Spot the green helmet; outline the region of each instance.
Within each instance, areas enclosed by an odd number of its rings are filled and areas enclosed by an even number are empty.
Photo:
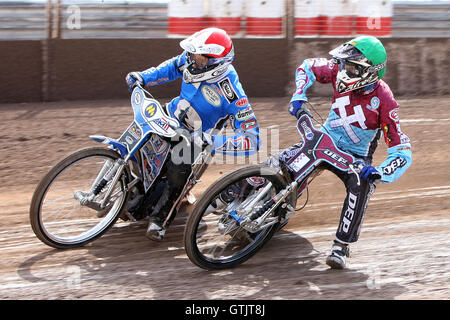
[[[337,89],[341,93],[363,88],[375,83],[384,76],[386,68],[387,56],[386,51],[382,43],[376,38],[372,36],[360,36],[349,41],[329,52],[339,64],[339,71],[337,76],[336,85]]]

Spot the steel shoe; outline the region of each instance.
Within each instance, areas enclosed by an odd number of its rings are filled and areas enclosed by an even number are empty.
[[[156,241],[162,241],[164,238],[166,231],[165,229],[161,227],[158,223],[150,221],[146,232],[146,237],[151,240]]]

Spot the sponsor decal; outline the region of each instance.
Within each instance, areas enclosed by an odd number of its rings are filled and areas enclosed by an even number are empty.
[[[136,105],[140,105],[140,104],[142,101],[142,94],[138,91],[136,91],[134,95],[134,102]]]
[[[253,148],[251,148],[251,142],[249,138],[247,137],[240,137],[236,139],[227,139],[223,145],[215,149],[218,151],[227,152],[252,151],[253,151]]]
[[[202,86],[201,91],[206,101],[212,105],[217,107],[221,106],[221,98],[214,89],[207,85],[203,85],[205,86]]]
[[[397,123],[398,121],[399,123],[399,117],[398,113],[399,109],[397,108],[394,109],[389,112],[389,117]]]
[[[134,141],[132,137],[128,135],[128,136],[125,137],[125,141],[126,141],[128,145],[132,145]]]
[[[367,70],[370,72],[377,72],[381,70],[386,67],[387,63],[386,61],[382,63],[374,66],[372,66]]]
[[[400,135],[400,143],[403,144],[409,144],[410,142],[410,141],[409,137],[402,133]]]
[[[213,84],[211,84],[210,87],[211,87],[215,90],[217,94],[222,97],[223,95],[222,91],[219,89],[217,85]]]
[[[153,134],[150,139],[150,141],[153,147],[153,149],[156,154],[160,154],[165,150],[168,145],[168,143],[166,142],[156,134]]]
[[[382,123],[382,128],[384,132],[385,141],[387,145],[388,145],[393,141],[395,137],[392,136],[391,125],[391,124]]]
[[[298,172],[310,161],[310,158],[303,153],[300,153],[289,165],[290,168],[295,171]]]
[[[238,120],[243,121],[251,118],[255,116],[254,115],[253,111],[251,107],[248,107],[242,110],[239,110],[238,113],[235,114],[235,118]]]
[[[223,80],[218,82],[219,86],[224,94],[225,98],[227,99],[229,103],[231,103],[238,99],[238,96],[234,90],[229,78],[228,77]]]
[[[383,173],[386,175],[391,175],[398,169],[406,165],[407,163],[407,162],[404,158],[398,157],[397,158],[391,161],[387,166],[383,167]]]
[[[338,154],[331,150],[327,148],[326,150],[320,151],[327,156],[331,158],[341,164],[346,166],[348,165],[348,161],[344,158]]]
[[[145,108],[144,113],[144,115],[149,118],[150,118],[154,116],[156,112],[156,104],[153,103],[149,105]]]
[[[334,59],[332,59],[328,61],[328,67],[331,71],[334,67],[335,65],[335,63]]]
[[[314,134],[311,129],[305,121],[302,121],[301,126],[303,129],[307,140],[312,140],[314,136]]]
[[[235,105],[236,103],[236,106],[240,107],[244,107],[248,105],[248,99],[245,97],[242,98],[237,101],[236,101]]]
[[[225,66],[220,69],[215,71],[211,74],[213,78],[214,77],[217,77],[223,74],[227,71],[228,71],[228,66]]]
[[[411,149],[411,148],[407,146],[402,146],[404,147],[399,147],[395,149],[398,151],[410,151]]]
[[[354,216],[354,211],[356,207],[357,200],[357,196],[349,192],[348,195],[348,205],[343,217],[342,226],[342,230],[346,233],[348,233],[350,226],[351,223]]]
[[[304,69],[300,67],[298,68],[297,69],[297,75],[295,80],[297,89],[296,94],[302,94],[305,87],[308,81],[308,77]]]
[[[255,119],[251,119],[246,121],[241,124],[241,128],[244,130],[249,130],[255,128],[257,125],[257,120]]]
[[[151,81],[146,84],[149,86],[155,86],[163,82],[168,81],[170,80],[167,78],[161,78],[155,81]]]
[[[133,122],[119,139],[118,141],[123,144],[126,145],[128,150],[131,151],[136,145],[140,139],[141,135],[141,132],[139,127],[134,123]]]
[[[161,128],[166,131],[170,128],[169,124],[166,120],[162,118],[159,118],[153,121],[153,122]]]
[[[370,105],[367,105],[366,108],[370,110],[374,110],[378,109],[378,108],[380,105],[380,99],[377,97],[373,97],[371,100]]]
[[[135,138],[139,140],[141,137],[141,129],[136,125],[138,124],[133,123],[130,127],[129,129],[129,133]]]
[[[301,151],[301,148],[296,148],[298,149],[294,149],[283,151],[280,157],[280,160],[285,162],[287,161],[291,158],[297,154]]]

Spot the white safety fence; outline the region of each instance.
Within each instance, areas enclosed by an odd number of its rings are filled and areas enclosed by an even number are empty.
[[[183,37],[203,28],[213,26],[223,28],[233,37],[267,37],[271,38],[290,37],[347,37],[362,34],[369,34],[382,37],[450,37],[450,1],[430,0],[424,1],[376,0],[199,0],[93,0],[89,1],[63,0],[44,0],[12,1],[0,0],[0,39],[88,38],[150,38]]]

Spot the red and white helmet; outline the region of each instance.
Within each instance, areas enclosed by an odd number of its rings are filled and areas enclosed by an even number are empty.
[[[189,83],[194,82],[199,82],[215,78],[225,73],[234,58],[234,47],[231,38],[224,30],[217,28],[207,28],[193,34],[180,42],[180,46],[188,53],[203,55],[208,58],[208,65],[202,69],[197,69],[193,67],[193,63],[190,59],[189,55],[187,55],[188,64],[184,71],[183,76],[184,80]]]

